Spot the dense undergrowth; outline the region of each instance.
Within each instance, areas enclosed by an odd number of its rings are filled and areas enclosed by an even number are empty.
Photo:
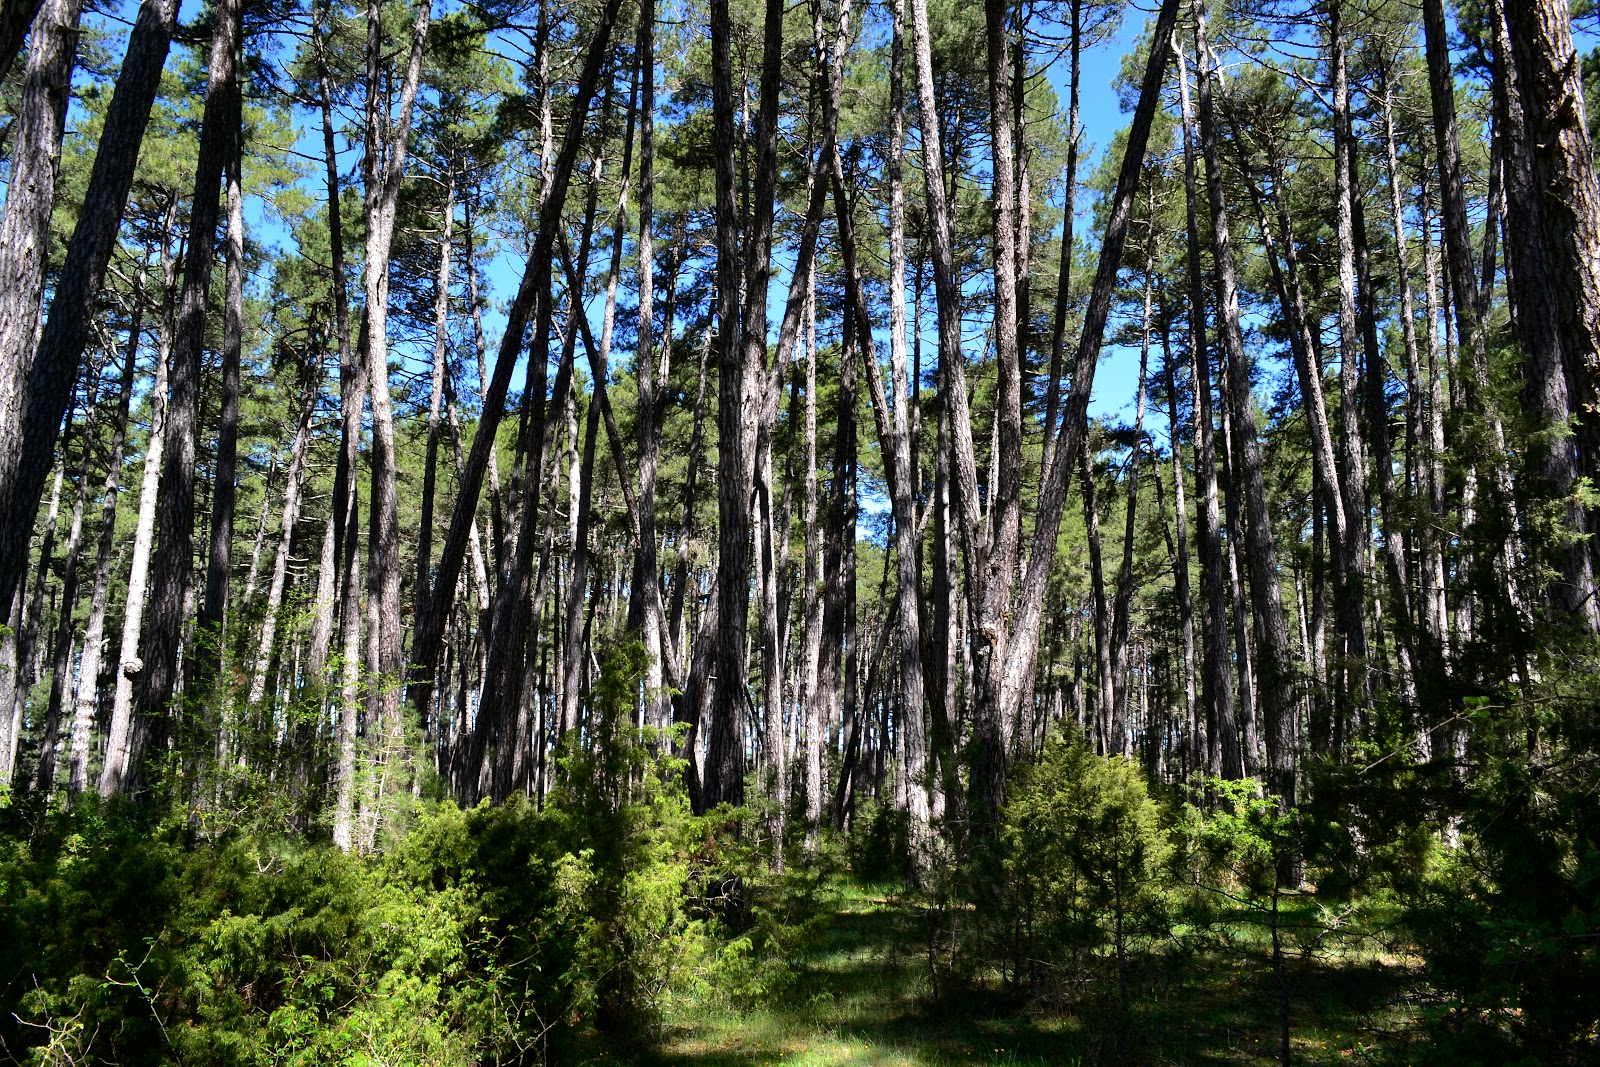
[[[795,836],[787,874],[771,873],[762,816],[739,808],[692,816],[671,761],[651,756],[651,739],[614,740],[596,753],[568,753],[561,786],[544,802],[469,809],[415,799],[377,853],[362,857],[244,825],[218,829],[184,808],[80,806],[48,817],[6,808],[0,876],[0,1035],[10,1060],[34,1064],[462,1064],[654,1062],[714,1065],[958,1063],[1579,1063],[1595,1053],[1594,951],[1581,901],[1554,927],[1538,903],[1594,892],[1593,852],[1546,856],[1556,881],[1535,898],[1511,895],[1493,824],[1448,827],[1461,843],[1450,851],[1418,820],[1393,819],[1384,838],[1361,826],[1357,801],[1287,818],[1249,783],[1207,783],[1183,796],[1154,795],[1137,765],[1058,740],[1015,777],[1000,839],[957,854],[935,845],[912,881],[903,825],[890,810],[863,803],[851,832],[809,855]]]

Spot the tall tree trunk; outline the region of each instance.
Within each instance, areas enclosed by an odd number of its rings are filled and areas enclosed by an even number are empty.
[[[1188,559],[1188,521],[1180,426],[1178,415],[1177,375],[1170,346],[1170,318],[1162,307],[1162,349],[1167,382],[1168,416],[1173,484],[1175,543],[1173,558],[1175,595],[1178,602],[1182,655],[1183,681],[1189,753],[1186,764],[1190,773],[1206,767],[1207,729],[1196,698],[1195,643],[1194,609]],[[1159,472],[1156,483],[1160,491]]]
[[[1297,758],[1297,708],[1295,672],[1280,588],[1276,551],[1255,419],[1248,358],[1243,345],[1230,227],[1219,156],[1212,85],[1216,66],[1206,39],[1206,13],[1197,1],[1193,8],[1199,63],[1199,128],[1211,211],[1213,252],[1218,289],[1218,317],[1238,449],[1238,465],[1233,474],[1239,478],[1246,508],[1245,555],[1248,563],[1252,608],[1260,638],[1260,698],[1267,731],[1268,787],[1286,807],[1294,805]]]
[[[178,0],[144,0],[139,10],[105,118],[88,185],[43,329],[16,408],[0,421],[0,498],[11,502],[0,521],[0,604],[10,603],[26,572],[27,551],[42,490],[52,464],[61,424],[75,382],[105,271],[116,243],[141,144],[177,17]]]
[[[636,412],[639,484],[639,536],[631,584],[628,623],[630,630],[641,630],[650,662],[646,669],[647,724],[663,731],[670,725],[670,704],[663,689],[665,647],[656,525],[656,488],[660,449],[657,421],[657,385],[665,387],[665,377],[658,369],[654,343],[654,133],[655,73],[654,54],[655,0],[640,0],[636,54],[642,68],[638,120],[640,134],[638,248],[639,303],[635,359],[637,386]],[[669,293],[666,329],[668,338],[663,347],[663,364],[670,347],[672,297]]]
[[[1198,212],[1198,182],[1194,124],[1190,106],[1185,53],[1180,45],[1176,50],[1183,117],[1191,353],[1195,398],[1195,465],[1197,488],[1197,538],[1204,603],[1203,628],[1204,642],[1202,696],[1207,718],[1210,772],[1230,780],[1243,777],[1229,653],[1226,578],[1216,471],[1215,428],[1206,314],[1206,275],[1203,269]]]
[[[1134,547],[1142,455],[1145,447],[1143,426],[1145,411],[1153,297],[1153,281],[1147,268],[1145,279],[1138,382],[1136,393],[1133,445],[1125,477],[1126,506],[1122,557],[1113,606],[1111,645],[1112,649],[1113,725],[1124,755],[1132,756],[1132,732],[1128,715],[1129,705],[1127,689],[1131,658],[1129,641],[1133,587]]]
[[[1365,465],[1360,434],[1361,367],[1355,260],[1354,200],[1361,192],[1353,183],[1355,146],[1351,124],[1342,3],[1336,0],[1329,7],[1330,22],[1328,36],[1332,84],[1340,353],[1340,393],[1338,446],[1339,486],[1343,495],[1343,521],[1339,527],[1340,575],[1337,614],[1344,647],[1341,672],[1352,706],[1368,708],[1372,699],[1365,620],[1366,575],[1365,571],[1366,537]],[[1285,242],[1293,238],[1285,229]]]
[[[15,427],[26,399],[29,370],[34,354],[49,241],[49,226],[59,171],[64,122],[77,45],[80,0],[48,0],[40,9],[28,54],[21,95],[7,140],[10,165],[4,210],[0,214],[0,419],[7,428]],[[5,5],[9,16],[17,5],[13,0]]]
[[[569,518],[570,550],[565,621],[565,643],[562,659],[562,702],[561,721],[565,726],[576,722],[582,688],[583,642],[582,610],[589,586],[589,540],[596,446],[616,311],[617,288],[621,273],[634,128],[637,112],[637,91],[641,70],[636,63],[625,126],[620,186],[611,237],[611,258],[606,278],[602,330],[598,351],[590,348],[593,388],[584,433],[581,464],[577,467],[573,513]],[[569,299],[574,302],[574,329],[587,330],[586,312],[578,309],[583,301],[583,274],[575,269],[569,277]],[[591,193],[597,185],[602,158],[598,151],[595,159],[596,177],[591,184]],[[626,468],[619,464],[618,477],[625,482],[630,476]],[[576,424],[574,404],[573,429]]]
[[[372,665],[372,683],[378,687],[376,731],[382,736],[385,783],[393,782],[397,776],[402,734],[400,707],[404,667],[397,471],[388,366],[387,324],[390,258],[396,215],[433,0],[419,0],[395,120],[389,120],[386,101],[380,102],[380,79],[385,78],[382,25],[382,0],[367,0],[367,84],[363,208],[365,226],[363,348],[357,357],[365,364],[372,412],[370,579],[376,597],[373,604],[377,658]]]
[[[900,734],[903,738],[908,811],[913,852],[920,866],[927,859],[930,811],[928,795],[926,706],[923,669],[922,602],[919,533],[916,512],[912,410],[917,401],[918,385],[908,379],[905,306],[906,302],[905,200],[902,158],[904,143],[904,0],[895,0],[890,69],[890,147],[887,162],[890,191],[889,220],[890,266],[890,326],[895,488],[892,504],[896,541],[899,614],[901,710]]]
[[[803,582],[804,640],[802,679],[802,705],[804,712],[806,845],[809,851],[817,847],[822,816],[825,718],[820,687],[821,649],[824,599],[820,587],[822,582],[818,520],[819,498],[817,478],[817,350],[813,280],[808,280],[805,314],[807,340],[805,377],[804,432],[805,440],[803,506],[804,550]]]
[[[39,754],[30,789],[48,800],[54,788],[62,709],[70,691],[70,674],[75,632],[73,621],[78,595],[84,512],[89,493],[89,468],[93,442],[99,374],[97,369],[91,371],[86,390],[86,412],[83,444],[75,479],[76,483],[64,555],[57,625],[51,648],[52,675],[45,713],[39,733]],[[43,559],[40,566],[47,567],[49,562]]]
[[[1063,180],[1064,188],[1063,225],[1046,394],[1044,437],[1041,470],[1048,471],[1053,463],[1058,430],[1057,417],[1060,401],[1062,363],[1064,355],[1067,317],[1070,304],[1071,267],[1074,252],[1077,172],[1082,132],[1080,121],[1080,89],[1083,0],[1069,0],[1068,137],[1066,166]]]
[[[37,637],[43,614],[45,586],[54,552],[59,523],[59,506],[64,474],[64,458],[58,458],[40,543],[39,564],[35,574],[31,593],[17,611],[14,666],[12,671],[13,687],[6,695],[10,698],[0,709],[0,724],[6,728],[0,736],[0,784],[18,786],[19,756],[25,709],[38,674]]]
[[[274,554],[258,647],[251,674],[248,703],[256,706],[264,698],[276,647],[279,614],[286,588],[289,559],[295,530],[299,519],[312,420],[321,388],[320,354],[313,350],[307,354],[302,373],[302,394],[295,434],[291,446],[277,545]],[[332,569],[332,556],[325,563]],[[319,570],[319,592],[322,576]]]
[[[1087,442],[1082,450],[1080,471],[1083,487],[1083,502],[1087,549],[1090,565],[1095,664],[1095,697],[1090,738],[1097,751],[1104,755],[1111,755],[1114,741],[1110,733],[1113,703],[1112,682],[1112,661],[1110,635],[1110,603],[1104,578],[1104,549],[1099,514],[1096,476],[1093,467],[1092,451]]]
[[[243,125],[235,122],[225,170],[227,215],[226,224],[225,290],[220,421],[214,470],[211,521],[204,598],[194,647],[187,663],[189,691],[207,699],[223,654],[231,565],[236,490],[239,425],[240,371],[243,335],[243,261],[244,243],[241,181]]]
[[[716,159],[719,480],[718,575],[719,618],[716,695],[712,715],[704,787],[707,806],[742,802],[744,769],[743,726],[749,706],[745,644],[750,593],[751,508],[757,427],[767,343],[767,305],[777,173],[777,145],[783,47],[782,0],[766,0],[759,105],[756,123],[756,174],[743,234],[741,279],[739,217],[735,204],[735,151],[730,18],[726,0],[711,0],[713,118]],[[742,314],[737,308],[741,286],[744,294]]]
[[[445,199],[441,214],[439,245],[439,263],[435,285],[434,323],[435,333],[431,379],[416,562],[415,609],[418,617],[426,611],[430,596],[430,577],[439,445],[441,432],[441,412],[449,369],[449,317],[453,231],[456,187],[454,170],[452,165],[447,171]]]
[[[143,782],[143,757],[160,751],[168,740],[178,676],[180,648],[193,568],[194,474],[206,312],[222,181],[240,122],[237,62],[243,0],[225,0],[215,9],[207,86],[188,233],[183,286],[175,327],[158,518],[158,540],[152,563],[151,600],[140,643],[144,661],[136,694],[125,787],[136,791]]]
[[[995,421],[998,468],[995,482],[988,487],[993,533],[980,577],[981,605],[974,648],[976,696],[971,808],[987,832],[1004,797],[1005,757],[1016,708],[1007,705],[1003,693],[1006,668],[1005,633],[1016,580],[1021,543],[1022,423],[1020,353],[1018,348],[1016,162],[1008,70],[1007,0],[985,0],[994,210],[994,290],[993,341],[997,374]]]
[[[1150,131],[1163,84],[1177,12],[1177,0],[1164,0],[1152,31],[1149,53],[1106,225],[1105,235],[1073,368],[1073,388],[1064,416],[1061,443],[1042,485],[1027,569],[1010,618],[1015,620],[1005,647],[1006,669],[1002,693],[1002,721],[1017,721],[1017,710],[1031,701],[1045,598],[1066,498],[1069,471],[1076,465],[1087,427],[1087,408],[1111,306]]]
[[[1448,273],[1459,339],[1469,364],[1464,384],[1471,388],[1484,369],[1484,342],[1478,318],[1470,237],[1470,226],[1462,177],[1458,129],[1455,105],[1455,80],[1450,58],[1443,0],[1421,0],[1433,126]]]
[[[143,325],[145,272],[142,268],[133,298],[133,308],[119,390],[117,414],[113,427],[108,467],[102,495],[102,510],[90,611],[86,625],[75,700],[70,750],[68,797],[73,800],[88,788],[91,738],[98,700],[100,667],[104,659],[104,625],[109,600],[110,574],[116,539],[115,528],[133,382],[136,375],[138,350]]]
[[[177,263],[170,245],[176,210],[176,203],[168,205],[161,248],[163,285],[162,313],[150,399],[151,419],[141,478],[139,508],[134,533],[119,653],[114,663],[116,680],[111,721],[107,732],[106,753],[98,788],[103,797],[123,793],[130,771],[134,687],[143,663],[138,656],[149,581],[161,473],[165,450],[169,368],[174,323]]]
[[[1513,63],[1499,62],[1510,142],[1522,149],[1507,174],[1516,174],[1516,194],[1507,182],[1508,232],[1518,237],[1513,275],[1517,308],[1515,319],[1527,358],[1525,394],[1536,417],[1554,430],[1576,417],[1577,436],[1557,436],[1536,449],[1543,489],[1555,499],[1570,495],[1578,475],[1600,476],[1600,264],[1600,198],[1586,116],[1582,72],[1574,48],[1568,7],[1548,0],[1504,5]],[[1562,612],[1590,633],[1600,632],[1600,607],[1593,570],[1593,546],[1583,543],[1593,518],[1569,498],[1564,509],[1567,527],[1578,540],[1553,550],[1561,579],[1553,598]],[[1511,110],[1520,101],[1520,116]]]
[[[440,646],[453,603],[480,492],[503,414],[512,372],[522,356],[530,313],[535,320],[529,372],[537,389],[525,399],[538,416],[541,449],[546,379],[546,351],[550,330],[551,307],[547,295],[561,213],[574,164],[582,144],[588,111],[600,78],[620,0],[606,0],[586,51],[564,136],[538,216],[538,228],[518,291],[507,311],[507,322],[492,376],[485,388],[477,429],[459,488],[435,577],[430,606],[415,624],[411,657],[410,692],[416,707],[425,708],[431,697]],[[485,679],[486,700],[478,715],[490,727],[520,700],[520,682],[506,687],[508,643],[525,625],[532,545],[527,546],[527,559],[519,543],[516,560],[506,560],[501,572],[510,578],[497,592],[490,646],[490,677]],[[522,612],[522,628],[513,616]]]

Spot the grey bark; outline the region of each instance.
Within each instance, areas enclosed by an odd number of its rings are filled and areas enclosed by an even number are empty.
[[[178,0],[146,0],[140,7],[105,119],[83,203],[34,357],[28,369],[24,396],[17,408],[21,417],[0,419],[0,498],[11,502],[0,521],[0,604],[9,603],[22,582],[34,520],[82,356],[107,265],[114,250],[139,151],[176,20]]]

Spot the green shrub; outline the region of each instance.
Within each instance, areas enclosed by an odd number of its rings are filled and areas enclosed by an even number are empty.
[[[1142,768],[1127,759],[1098,757],[1081,741],[1054,740],[1014,777],[1003,819],[999,852],[1008,961],[1010,977],[1036,996],[1057,1000],[1083,1000],[1082,993],[1109,989],[1113,980],[1117,1002],[1125,1008],[1130,995],[1132,948],[1166,932],[1166,862],[1169,846],[1159,803],[1149,794]]]
[[[762,868],[726,845],[719,827],[740,812],[693,818],[673,767],[627,719],[643,658],[635,644],[608,655],[589,710],[590,730],[563,753],[560,784],[541,811],[521,797],[499,808],[420,803],[407,831],[379,856],[347,856],[326,843],[310,844],[238,829],[198,841],[186,810],[152,826],[147,814],[84,802],[31,839],[20,832],[0,836],[0,1042],[21,1062],[187,1063],[244,1065],[397,1063],[455,1065],[560,1060],[574,1037],[593,1027],[624,1041],[650,1037],[672,993],[706,982],[723,956],[748,970],[778,944],[765,917],[721,947],[712,937],[719,924],[695,913],[696,881],[710,871],[734,871],[755,886]]]

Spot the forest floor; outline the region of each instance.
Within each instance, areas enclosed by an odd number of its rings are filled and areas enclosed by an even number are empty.
[[[777,1005],[742,1011],[687,1002],[672,1010],[661,1042],[647,1052],[591,1060],[595,1065],[629,1063],[658,1067],[930,1067],[1112,1064],[1270,1064],[1279,1062],[1279,991],[1262,938],[1242,924],[1229,954],[1193,955],[1162,967],[1162,978],[1146,982],[1117,1055],[1114,1024],[1089,1012],[1079,1017],[968,992],[939,1001],[930,996],[926,920],[916,905],[887,887],[836,887],[822,896],[824,912],[800,966],[801,980]],[[1319,952],[1287,960],[1292,1058],[1295,1064],[1405,1063],[1404,1046],[1419,1009],[1412,997],[1417,975],[1404,962],[1368,951],[1330,950],[1324,944]]]

